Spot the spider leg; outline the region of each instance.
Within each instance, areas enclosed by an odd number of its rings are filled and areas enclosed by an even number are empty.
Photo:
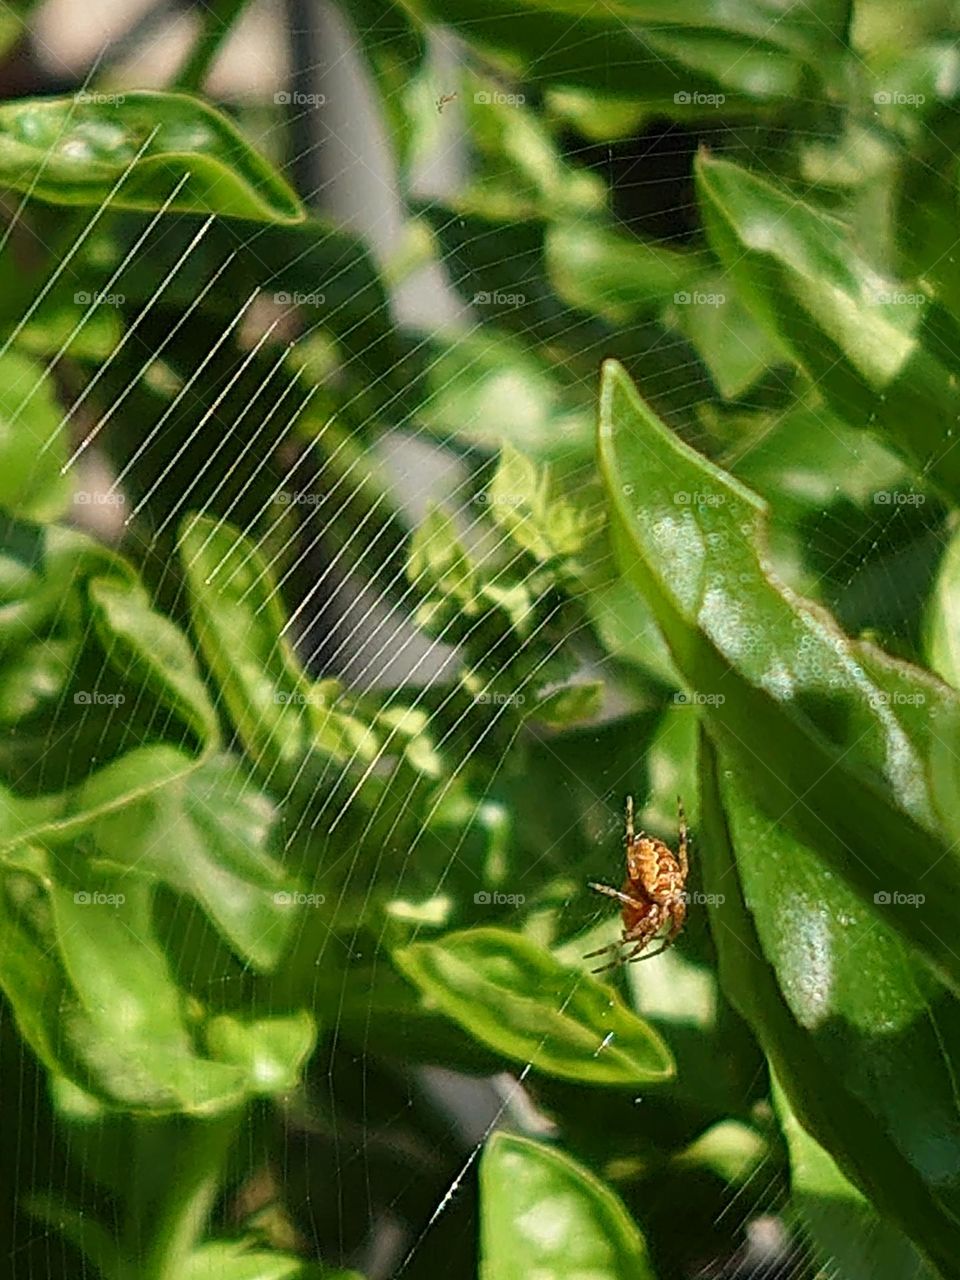
[[[634,839],[634,801],[632,796],[627,796],[626,803],[625,840],[627,847],[631,845]]]
[[[591,971],[595,974],[608,971],[640,958],[639,953],[647,943],[648,939],[639,939],[628,955],[619,954],[612,962]],[[584,958],[590,958],[608,951],[621,949],[629,945],[632,939],[622,939],[620,942],[587,954]]]
[[[660,947],[655,951],[637,957],[638,961],[656,957],[671,946],[683,928],[684,918],[678,920],[671,918],[671,926],[666,935],[662,938]]]
[[[635,961],[637,962],[654,958],[670,947],[670,943],[663,939],[661,944],[656,950],[637,956]]]
[[[623,958],[623,964],[630,963],[643,958],[640,953],[650,940],[645,938],[638,941],[631,952]]]
[[[612,944],[607,945],[584,954],[583,959],[592,958],[613,951],[617,951],[621,945],[620,941]]]
[[[644,905],[643,899],[630,895],[606,885],[594,882],[588,882],[588,886],[595,891],[618,901],[625,905],[640,907]]]
[[[610,963],[592,971],[594,973],[604,972],[610,969],[618,967],[623,963],[623,959],[620,953],[625,941],[621,938],[616,942],[600,948],[585,954],[582,958],[587,959],[613,952],[616,956]]]
[[[681,871],[685,881],[689,871],[688,850],[688,832],[685,814],[681,797],[677,796],[678,818],[679,842],[678,851]]]

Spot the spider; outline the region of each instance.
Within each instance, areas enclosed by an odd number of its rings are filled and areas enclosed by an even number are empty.
[[[682,802],[678,796],[678,821],[679,845],[677,855],[664,843],[643,833],[635,834],[633,798],[628,796],[626,803],[626,877],[620,890],[590,881],[589,888],[621,902],[623,926],[621,938],[616,942],[587,954],[584,959],[611,952],[616,953],[612,962],[592,971],[598,974],[622,964],[654,957],[669,947],[681,931],[685,922],[687,903],[685,888],[689,868],[687,827]],[[641,954],[665,924],[670,926],[657,951]],[[623,952],[632,946],[628,955]]]
[[[436,100],[436,104],[438,114],[442,114],[444,107],[451,102],[457,99],[458,95],[457,90],[451,93],[442,95]]]

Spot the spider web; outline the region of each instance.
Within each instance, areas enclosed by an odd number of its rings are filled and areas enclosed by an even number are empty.
[[[349,438],[336,441],[333,417],[323,422],[313,451],[285,449],[319,393],[289,375],[290,350],[339,320],[335,309],[289,336],[292,312],[257,308],[275,288],[277,273],[265,258],[257,285],[223,316],[158,422],[110,472],[110,440],[136,429],[128,404],[134,381],[101,398],[121,352],[137,353],[143,378],[204,307],[239,252],[256,257],[264,231],[233,228],[211,271],[162,339],[151,324],[223,224],[199,219],[115,350],[80,390],[66,396],[61,430],[72,442],[66,471],[121,498],[123,546],[137,564],[162,562],[169,535],[216,475],[227,498],[218,509],[261,550],[287,606],[289,634],[313,676],[341,676],[353,691],[425,711],[454,767],[429,812],[416,814],[420,834],[397,849],[391,841],[412,816],[402,797],[373,864],[360,858],[388,797],[385,789],[357,826],[363,792],[376,781],[390,738],[377,758],[298,778],[277,799],[280,810],[302,785],[312,794],[284,839],[290,848],[306,833],[320,833],[340,876],[341,896],[326,912],[316,963],[321,969],[337,951],[383,964],[388,923],[370,937],[353,918],[377,918],[383,901],[403,898],[426,837],[438,840],[434,819],[470,756],[496,740],[501,756],[476,804],[505,807],[504,777],[520,726],[501,749],[497,734],[509,720],[509,708],[492,706],[485,734],[461,748],[462,717],[449,722],[458,647],[444,631],[432,640],[410,623],[419,583],[408,579],[375,501],[348,536],[331,547],[333,526],[367,491],[371,473],[387,479],[390,499],[414,528],[433,499],[455,513],[465,541],[488,533],[469,460],[440,443],[418,420],[397,388],[367,360],[371,349],[352,349],[355,390],[340,415],[363,415],[365,382],[387,387],[375,414],[391,428],[368,452],[352,453]],[[372,1277],[444,1275],[444,1259],[474,1251],[477,1164],[487,1136],[500,1124],[554,1136],[553,1116],[527,1066],[486,1080],[435,1068],[386,1065],[369,1040],[336,1018],[326,1027],[308,1103],[286,1117],[283,1181],[298,1186],[297,1228],[331,1262],[356,1265]],[[869,628],[907,650],[916,640],[916,610],[946,537],[944,512],[932,503],[878,507],[871,521],[852,505],[808,503],[805,528],[811,555],[797,585],[820,594],[852,632]],[[686,1274],[702,1278],[840,1276],[837,1266],[815,1261],[801,1228],[788,1220],[783,1163],[768,1152],[739,1186],[729,1186],[713,1225],[729,1243]],[[622,208],[688,164],[697,141],[746,153],[758,169],[766,163],[749,132],[730,125],[691,133],[653,122],[628,156],[575,137],[566,139],[566,160],[609,178]],[[360,228],[382,258],[405,233],[396,185],[356,139],[373,144],[370,123],[338,133],[321,111],[303,111],[315,135],[306,152],[280,162],[301,173],[316,152],[326,159],[317,189],[301,192],[313,208],[333,207],[359,171],[383,200]],[[610,854],[609,878],[617,879],[623,797],[632,789],[649,805],[672,805],[672,796],[652,796],[631,754],[609,759],[599,788],[546,733],[535,748],[553,766],[555,786],[579,797],[580,829]],[[431,328],[455,323],[464,342],[484,329],[456,255],[440,258],[393,290],[387,307],[413,334],[413,354],[430,352]],[[192,389],[212,362],[233,348],[233,373],[160,472],[150,467],[150,453],[177,431],[197,402]],[[165,245],[177,184],[163,209],[144,220],[102,289],[122,294],[131,272]],[[350,95],[346,119],[372,97],[347,34],[336,57],[310,69],[319,93],[337,82]],[[590,674],[617,679],[611,658],[591,650],[585,621],[566,627],[560,603],[548,608],[538,626],[557,638],[543,662],[563,648],[590,654]],[[443,106],[443,145],[451,158],[446,175],[440,154],[421,177],[420,191],[462,180],[466,165],[459,103]],[[629,982],[640,1011],[654,1014],[663,983],[691,980],[682,945]],[[665,329],[657,349],[693,406],[703,394],[704,372],[685,340]],[[62,257],[48,288],[67,278],[111,213],[110,200],[92,213]],[[472,817],[447,844],[431,895],[439,900],[475,834]],[[438,100],[455,85],[464,51],[438,34],[434,78]],[[559,905],[558,922],[596,922],[610,937],[608,904],[583,905],[579,886]],[[168,476],[189,460],[193,477],[161,517],[144,521]],[[668,205],[650,218],[664,244],[693,217],[691,206]],[[761,432],[730,452],[725,463],[750,483]],[[51,1266],[63,1266],[59,1233],[49,1229],[21,1243],[12,1264],[45,1239]],[[267,486],[251,504],[249,478],[234,486],[251,454],[262,460]],[[94,303],[47,364],[52,372],[102,304]],[[241,408],[229,395],[259,363],[264,369],[254,393]],[[8,255],[28,201],[23,197],[0,243],[0,255]],[[211,419],[227,424],[213,452],[196,455]],[[331,292],[353,267],[346,250],[322,283]],[[275,155],[283,152],[282,126],[274,123],[256,141]],[[573,736],[606,752],[610,738],[589,726]],[[2,350],[8,350],[45,301],[44,288]],[[171,567],[162,563],[152,582],[160,599],[172,586]],[[523,559],[504,534],[496,547],[515,568]],[[738,405],[745,416],[768,406],[747,396]],[[238,979],[196,973],[194,987]],[[184,900],[178,907],[185,931],[197,909]],[[17,1099],[29,1115],[40,1106],[38,1079],[34,1099]],[[547,863],[560,837],[551,831],[541,855]],[[513,254],[505,242],[500,266],[509,274]],[[651,1217],[662,1220],[671,1206],[652,1203]],[[252,1160],[259,1150],[253,1129],[245,1137]],[[344,1008],[350,971],[345,968],[339,1001]],[[529,286],[518,259],[517,292]],[[428,1112],[433,1130],[410,1122]],[[523,893],[525,871],[510,886]],[[653,1094],[635,1104],[656,1108]],[[908,478],[919,494],[925,478]],[[24,409],[38,389],[25,389]]]

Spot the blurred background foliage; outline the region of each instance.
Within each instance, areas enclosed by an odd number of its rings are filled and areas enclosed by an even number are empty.
[[[15,1138],[1,1155],[0,1248],[16,1276],[253,1280],[339,1276],[628,1278],[825,1275],[868,1280],[960,1275],[960,1118],[957,1113],[958,685],[958,121],[960,15],[953,0],[678,0],[668,8],[641,0],[403,0],[93,4],[19,2],[0,17],[0,510],[0,868],[0,1061]],[[679,794],[694,832],[688,925],[678,945],[653,962],[593,978],[582,955],[618,937],[617,912],[585,886],[622,879],[622,812],[629,793],[645,829],[675,845]]]

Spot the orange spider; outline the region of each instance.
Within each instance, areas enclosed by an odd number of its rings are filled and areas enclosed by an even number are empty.
[[[654,957],[670,946],[682,930],[686,918],[687,898],[685,887],[689,869],[687,828],[682,802],[678,796],[678,821],[679,845],[677,855],[662,841],[634,831],[633,797],[628,797],[626,803],[626,877],[620,890],[590,881],[589,888],[621,902],[623,927],[621,938],[616,942],[587,954],[584,959],[611,952],[617,953],[611,963],[592,971],[599,973],[626,963]],[[641,954],[666,923],[669,927],[660,947],[645,955]],[[623,951],[632,946],[627,956]]]

